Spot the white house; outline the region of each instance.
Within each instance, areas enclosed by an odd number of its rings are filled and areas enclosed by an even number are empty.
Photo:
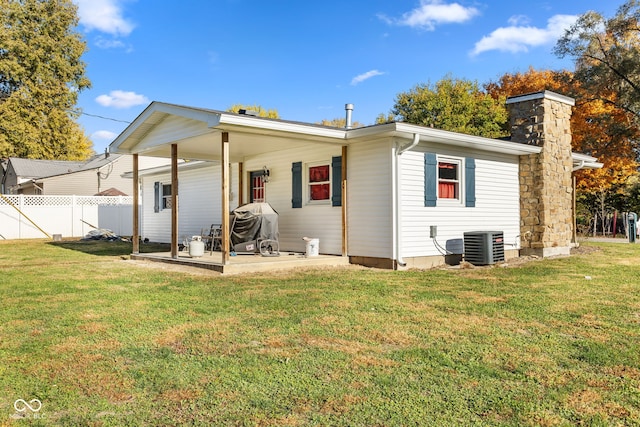
[[[569,121],[573,100],[548,91],[511,99],[512,127],[526,129],[517,142],[466,135],[403,123],[392,123],[353,129],[341,129],[154,102],[110,145],[111,152],[172,158],[172,168],[134,169],[133,175],[141,190],[141,237],[172,243],[172,254],[176,257],[179,238],[197,233],[214,222],[223,224],[223,263],[228,254],[224,242],[228,242],[228,212],[236,206],[252,201],[267,200],[279,214],[280,249],[284,251],[305,251],[304,236],[320,239],[320,253],[348,256],[353,263],[389,268],[426,267],[444,262],[447,254],[461,254],[464,232],[497,230],[503,233],[507,258],[527,249],[545,255],[567,253],[572,241],[573,221],[571,215],[571,169],[600,166],[593,157],[571,153]],[[550,200],[560,193],[561,209],[550,209]],[[535,209],[529,205],[532,198],[540,203]],[[179,165],[177,158],[192,160]],[[528,175],[536,177],[533,184],[528,181]],[[559,172],[547,173],[545,167]]]
[[[52,195],[125,195],[131,191],[131,184],[130,180],[123,178],[123,174],[132,170],[133,166],[132,156],[105,153],[96,155],[85,161],[68,161],[31,159],[12,157],[6,159],[4,166],[5,170],[0,181],[2,194]],[[140,167],[148,168],[168,164],[168,159],[140,156],[139,161]]]

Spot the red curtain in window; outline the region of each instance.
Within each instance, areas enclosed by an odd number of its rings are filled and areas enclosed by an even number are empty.
[[[438,162],[438,172],[440,181],[438,185],[439,198],[449,199],[453,199],[457,198],[457,183],[450,181],[457,180],[457,164],[442,162]]]
[[[310,186],[310,200],[329,200],[330,196],[330,184],[317,184]]]
[[[330,171],[329,165],[317,166],[309,167],[309,180],[310,200],[330,200],[330,185],[329,183],[330,179],[329,175]]]
[[[454,183],[440,182],[439,185],[439,198],[448,198],[455,199],[456,197],[456,184]]]
[[[309,167],[309,182],[313,183],[314,182],[320,182],[329,181],[329,165],[323,165],[321,166]]]

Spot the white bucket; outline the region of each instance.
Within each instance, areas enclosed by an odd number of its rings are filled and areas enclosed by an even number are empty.
[[[192,257],[200,257],[204,255],[204,249],[205,245],[201,238],[201,236],[193,236],[192,240],[189,243],[189,255]]]
[[[314,256],[318,256],[319,254],[319,239],[317,238],[312,238],[305,240],[306,242],[306,256],[309,257]]]

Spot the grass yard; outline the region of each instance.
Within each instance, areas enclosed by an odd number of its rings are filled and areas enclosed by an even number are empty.
[[[154,426],[159,425],[335,426],[490,425],[519,426],[640,425],[640,245],[618,244],[584,245],[582,253],[569,258],[536,261],[516,267],[394,272],[350,267],[231,276],[180,273],[164,269],[140,267],[121,258],[131,250],[125,243],[85,242],[3,241],[0,250],[0,425]],[[38,412],[26,409],[18,399],[43,405]]]

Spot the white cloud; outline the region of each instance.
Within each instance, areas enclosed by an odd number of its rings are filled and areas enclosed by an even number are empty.
[[[149,101],[147,97],[143,95],[137,94],[134,92],[129,92],[118,90],[114,90],[109,93],[109,95],[104,94],[97,97],[96,100],[100,105],[107,107],[112,107],[122,109],[129,108],[134,106],[147,104]]]
[[[383,75],[386,73],[382,72],[381,72],[377,70],[371,70],[367,72],[359,75],[355,77],[351,80],[351,85],[356,85],[366,80],[376,76]]]
[[[530,19],[528,16],[524,15],[514,15],[508,19],[508,23],[512,26],[522,26],[527,25],[530,23]]]
[[[101,140],[110,141],[114,140],[117,136],[119,134],[110,131],[104,130],[100,130],[91,134],[91,138],[95,140]]]
[[[433,31],[438,24],[461,23],[468,21],[480,13],[479,10],[473,7],[465,7],[457,3],[446,4],[439,0],[421,0],[419,7],[403,14],[401,18],[389,18],[384,15],[379,15],[379,18],[390,24],[392,24]]]
[[[530,48],[549,44],[553,43],[563,35],[565,30],[576,22],[577,16],[571,15],[554,15],[548,20],[546,28],[539,28],[521,24],[524,22],[523,17],[513,17],[508,21],[513,24],[508,27],[502,27],[495,30],[489,35],[484,37],[476,43],[470,55],[474,56],[487,51],[495,50],[514,53],[521,52],[527,52]]]
[[[117,36],[128,36],[133,30],[135,26],[132,22],[124,17],[121,4],[123,0],[74,0],[78,6],[78,13],[81,23],[88,31],[95,30]]]
[[[122,41],[114,39],[107,39],[102,37],[98,37],[95,41],[96,46],[103,49],[120,49],[120,48],[124,49],[126,46]]]

